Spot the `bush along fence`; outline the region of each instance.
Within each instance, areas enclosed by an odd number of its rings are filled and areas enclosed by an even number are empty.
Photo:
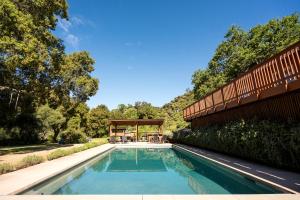
[[[300,123],[296,123],[290,122],[286,123],[263,120],[252,119],[250,120],[241,120],[220,125],[212,125],[198,128],[197,130],[184,129],[174,132],[171,141],[175,143],[180,143],[194,146],[208,149],[256,161],[273,166],[298,171],[300,170]]]

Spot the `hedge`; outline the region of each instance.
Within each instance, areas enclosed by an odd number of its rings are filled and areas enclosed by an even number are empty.
[[[192,131],[188,129],[185,129],[174,132],[171,141],[177,143],[181,143],[194,146],[208,149],[248,159],[267,164],[272,166],[294,170],[300,170],[300,123],[287,122],[287,123],[253,119],[248,121],[242,120],[220,125],[213,125],[199,128]]]

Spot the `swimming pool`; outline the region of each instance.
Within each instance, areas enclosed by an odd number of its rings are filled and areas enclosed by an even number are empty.
[[[183,150],[175,148],[116,148],[99,156],[77,167],[34,187],[23,194],[61,194],[65,195],[70,194],[260,194],[283,193],[268,185],[255,181],[232,170]]]

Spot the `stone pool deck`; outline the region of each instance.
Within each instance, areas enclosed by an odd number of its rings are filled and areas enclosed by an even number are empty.
[[[16,194],[29,188],[49,178],[59,174],[92,158],[98,155],[115,147],[115,145],[110,144],[106,144],[98,147],[93,148],[67,156],[56,159],[51,161],[47,161],[43,163],[22,169],[12,172],[6,174],[0,175],[0,195]],[[1,200],[4,197],[0,197]]]
[[[106,199],[112,200],[117,199],[144,200],[169,199],[176,200],[182,199],[201,200],[216,199],[225,200],[229,199],[234,200],[294,200],[300,200],[300,194],[274,194],[252,195],[13,195],[25,190],[35,185],[76,166],[94,157],[115,147],[147,147],[154,148],[171,147],[171,144],[158,144],[136,143],[130,143],[126,144],[107,144],[74,154],[64,157],[49,161],[30,167],[6,174],[0,176],[0,200],[21,200],[25,199],[36,200],[50,200],[55,199],[59,200],[80,199],[95,200],[97,199],[101,200]],[[218,162],[229,167],[233,167],[237,170],[241,170],[244,173],[253,173],[254,176],[260,177],[275,184],[280,184],[285,187],[292,186],[287,183],[299,183],[300,179],[300,174],[275,169],[228,156],[196,148],[181,145],[177,145],[184,148]],[[296,191],[300,190],[298,187],[294,187],[295,184],[290,188]]]
[[[282,186],[286,189],[290,189],[290,192],[295,192],[300,193],[300,173],[293,172],[280,169],[271,167],[261,164],[242,159],[211,151],[203,149],[187,146],[188,145],[177,144],[176,146],[182,147],[197,153],[198,154],[223,164],[232,168],[237,169],[248,174],[255,175],[252,177],[267,180],[268,183]]]
[[[0,196],[0,200],[299,200],[300,195],[292,194],[277,194],[275,195],[271,194],[266,195],[16,195]]]

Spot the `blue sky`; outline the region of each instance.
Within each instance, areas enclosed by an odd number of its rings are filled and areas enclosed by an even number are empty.
[[[300,0],[253,0],[249,1],[237,0],[143,0],[69,0],[69,21],[59,20],[56,34],[64,40],[67,52],[87,50],[96,61],[93,75],[101,81],[98,93],[87,102],[90,107],[95,107],[100,104],[105,104],[111,109],[116,108],[119,103],[132,104],[136,101],[147,101],[156,106],[161,106],[175,97],[184,93],[187,88],[192,88],[191,77],[195,70],[206,67],[217,46],[223,39],[225,33],[231,25],[239,25],[244,29],[248,29],[258,24],[266,23],[269,19],[282,17],[300,11]]]

